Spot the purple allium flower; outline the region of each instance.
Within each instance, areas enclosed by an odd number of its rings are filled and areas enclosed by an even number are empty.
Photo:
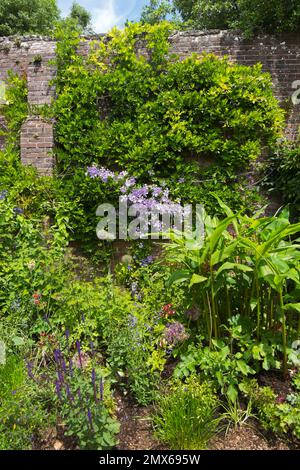
[[[167,343],[168,344],[173,346],[183,341],[188,338],[184,325],[179,322],[174,322],[176,323],[167,324],[164,334],[165,339]]]
[[[187,318],[193,321],[194,321],[198,320],[200,313],[198,308],[194,306],[187,310],[186,313]]]

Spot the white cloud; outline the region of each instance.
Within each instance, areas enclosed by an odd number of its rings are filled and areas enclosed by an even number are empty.
[[[102,33],[106,32],[114,26],[117,25],[122,18],[123,15],[118,15],[115,8],[115,4],[114,0],[110,0],[106,2],[106,5],[101,8],[93,8],[92,11],[93,20],[92,25],[93,23],[93,28],[97,32]]]
[[[93,29],[98,33],[105,33],[110,30],[114,26],[122,26],[127,18],[139,17],[139,11],[146,0],[77,0],[77,2],[91,12]],[[58,4],[63,16],[67,16],[70,10],[73,0],[58,0]]]
[[[136,0],[128,0],[125,2],[120,3],[118,0],[107,0],[102,7],[95,7],[91,9],[93,19],[92,23],[95,31],[100,33],[104,33],[110,30],[114,26],[119,26],[123,24],[134,8],[136,4]]]
[[[104,33],[110,30],[114,26],[122,26],[127,18],[131,19],[132,18],[137,19],[139,11],[146,0],[77,0],[79,3],[92,13],[92,24],[95,31],[99,33]],[[64,16],[68,15],[73,0],[58,0],[58,4]]]

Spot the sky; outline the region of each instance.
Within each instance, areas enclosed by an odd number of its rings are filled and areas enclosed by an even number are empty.
[[[93,28],[96,33],[104,33],[110,30],[114,26],[122,26],[127,19],[132,20],[138,20],[143,6],[148,3],[148,0],[77,0],[77,2],[91,12]],[[58,0],[58,5],[64,17],[67,15],[74,0]]]

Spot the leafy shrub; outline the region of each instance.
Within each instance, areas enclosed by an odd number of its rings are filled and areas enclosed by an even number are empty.
[[[0,449],[5,450],[22,450],[31,448],[40,431],[46,426],[51,424],[51,418],[47,412],[46,405],[41,399],[38,388],[35,384],[29,381],[27,375],[24,362],[21,358],[10,355],[5,365],[0,367]]]
[[[219,199],[219,203],[227,217],[221,220],[216,217],[212,218],[203,212],[204,238],[191,241],[175,238],[168,248],[168,261],[177,267],[169,279],[169,283],[181,283],[186,286],[187,296],[190,292],[190,306],[197,309],[199,318],[206,330],[210,346],[213,338],[218,339],[221,322],[227,322],[236,311],[256,323],[256,336],[259,341],[263,332],[275,331],[275,324],[281,324],[282,334],[283,370],[287,374],[287,316],[289,311],[299,311],[299,247],[296,241],[291,241],[291,237],[299,232],[300,224],[290,224],[288,211],[284,210],[276,217],[259,217],[259,213],[252,217],[236,215]],[[267,297],[262,295],[263,289],[270,293]],[[292,318],[291,327],[295,329],[296,325]]]
[[[5,135],[6,139],[14,148],[18,149],[20,141],[20,130],[23,122],[29,114],[27,100],[28,93],[26,76],[21,76],[9,71],[7,83],[6,94],[5,98],[7,103],[1,108],[1,114],[6,118],[7,130],[0,132]]]
[[[300,170],[300,141],[290,142],[283,141],[279,146],[275,154],[269,159],[265,166],[266,177],[263,185],[267,188],[271,195],[280,195],[284,203],[290,205],[291,213],[293,217],[299,219],[300,213],[300,192],[299,188]]]
[[[234,354],[230,352],[229,347],[220,341],[219,343],[215,342],[216,350],[212,351],[209,347],[204,348],[200,343],[196,348],[193,344],[189,347],[188,354],[182,356],[181,361],[175,369],[175,377],[186,377],[198,370],[205,380],[210,381],[224,396],[228,398],[231,403],[236,403],[239,391],[239,385],[245,377],[256,372],[248,365],[240,351]]]
[[[163,442],[167,443],[172,449],[187,450],[192,450],[203,449],[207,447],[208,442],[216,432],[218,421],[215,416],[218,401],[211,387],[206,382],[200,383],[196,376],[192,376],[184,383],[176,382],[162,395],[158,398],[157,413],[154,417],[154,423],[157,437]]]
[[[107,405],[107,394],[109,394],[109,400],[112,400],[109,384],[109,380],[106,380],[107,373],[97,365],[97,359],[93,342],[91,342],[92,348],[89,355],[82,350],[82,346],[79,340],[76,341],[77,353],[76,357],[72,359],[71,345],[69,342],[69,334],[67,331],[66,336],[67,343],[65,352],[60,349],[55,349],[54,353],[57,376],[55,383],[55,388],[58,400],[58,408],[66,426],[67,426],[66,435],[70,435],[75,437],[79,443],[81,449],[96,449],[100,450],[107,449],[114,447],[117,444],[116,435],[119,431],[119,425],[116,419],[110,412]]]
[[[66,266],[64,262],[63,255],[67,240],[66,228],[63,220],[58,217],[57,224],[50,228],[46,221],[30,219],[25,216],[22,208],[15,206],[8,193],[4,192],[0,201],[0,243],[1,251],[0,258],[1,262],[0,275],[0,304],[1,314],[13,313],[16,317],[28,320],[30,325],[32,321],[49,314],[51,310],[52,292],[61,287],[65,278]]]
[[[300,439],[300,398],[299,389],[293,393],[285,397],[284,395],[278,395],[269,387],[260,387],[255,380],[249,382],[244,384],[243,391],[247,397],[251,399],[254,407],[257,411],[259,420],[264,428],[281,435],[286,435],[290,433],[296,438]]]

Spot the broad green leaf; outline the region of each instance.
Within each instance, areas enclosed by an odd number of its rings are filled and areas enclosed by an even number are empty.
[[[168,285],[171,286],[171,285],[180,283],[185,282],[185,281],[190,279],[191,278],[191,274],[189,270],[178,270],[171,275],[168,281]]]
[[[244,272],[250,272],[254,270],[250,267],[243,264],[226,262],[219,268],[216,274],[216,277],[222,272],[226,270],[233,270],[237,269]]]
[[[284,306],[284,310],[295,310],[300,313],[300,303],[289,303]]]
[[[12,340],[16,347],[17,346],[22,346],[24,343],[24,339],[21,337],[16,336],[12,338]]]
[[[242,373],[242,374],[247,376],[249,372],[249,368],[246,363],[246,362],[242,360],[238,360],[237,363],[237,367]]]
[[[237,399],[238,395],[238,391],[236,387],[232,384],[230,384],[227,391],[227,395],[232,402],[233,403],[235,403]]]
[[[230,245],[224,247],[223,249],[217,250],[212,254],[211,259],[211,263],[213,266],[223,261],[231,256],[236,248],[238,243],[238,241],[236,241],[231,243],[230,244]]]
[[[191,288],[193,285],[202,283],[206,281],[207,279],[208,278],[197,274],[193,274],[190,281],[189,287]]]
[[[238,224],[236,219],[236,215],[233,212],[230,207],[229,207],[214,193],[212,193],[212,196],[215,197],[218,202],[220,206],[228,217],[232,217],[233,215],[234,219],[232,221],[233,226],[235,231],[238,236],[239,233],[239,229]]]
[[[234,219],[236,219],[236,216],[232,215],[234,216],[227,217],[221,222],[219,224],[215,229],[212,234],[209,238],[209,240],[208,240],[211,253],[214,251],[215,247],[218,242],[221,235],[227,228]]]

